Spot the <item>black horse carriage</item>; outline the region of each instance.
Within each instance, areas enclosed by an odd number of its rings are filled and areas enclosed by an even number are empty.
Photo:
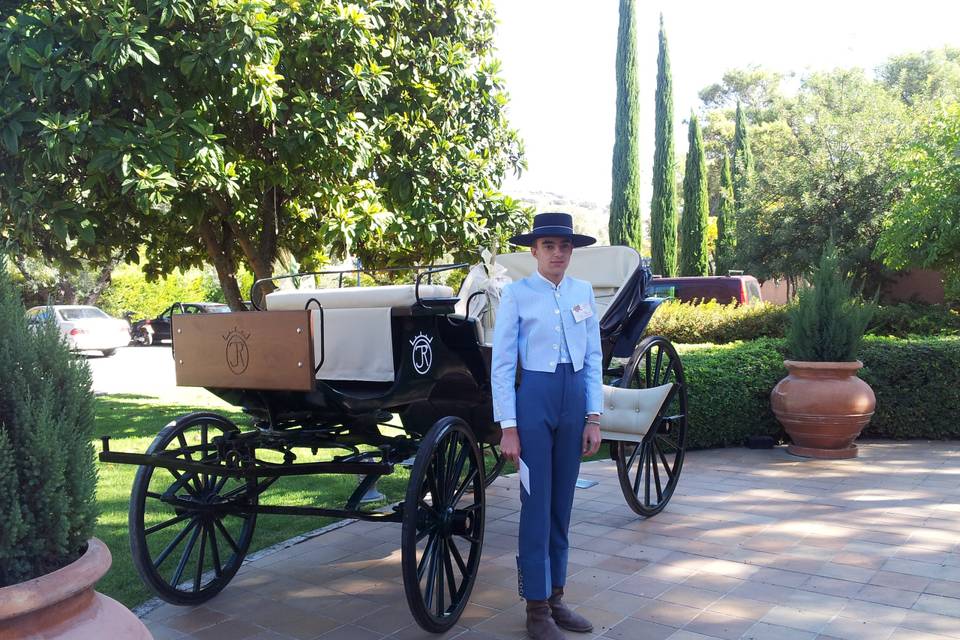
[[[276,290],[262,297],[256,282],[250,298],[263,304],[255,312],[174,316],[173,348],[178,384],[203,387],[250,414],[252,426],[244,429],[219,414],[204,412],[182,416],[163,428],[144,454],[114,452],[105,438],[101,461],[139,465],[132,490],[128,522],[133,560],[142,578],[164,601],[184,605],[202,604],[225,587],[239,568],[250,545],[258,514],[329,516],[401,523],[401,568],[407,601],[414,618],[425,629],[439,633],[454,625],[466,605],[478,571],[484,532],[485,488],[504,467],[497,448],[501,432],[492,417],[489,338],[495,286],[483,274],[495,268],[500,276],[515,279],[531,274],[536,265],[529,253],[499,255],[495,264],[471,269],[457,298],[450,287],[432,283],[440,272],[468,265],[450,265],[415,270],[415,284]],[[600,313],[605,387],[601,425],[628,505],[641,516],[653,516],[665,507],[677,486],[684,454],[687,419],[684,371],[674,347],[662,337],[640,338],[660,299],[644,295],[650,276],[634,250],[623,247],[591,247],[576,250],[568,274],[592,282]],[[357,474],[363,478],[341,509],[261,504],[261,497],[279,478],[305,474]],[[412,463],[405,499],[389,509],[365,510],[360,500],[378,479]],[[336,272],[339,286],[353,273]]]

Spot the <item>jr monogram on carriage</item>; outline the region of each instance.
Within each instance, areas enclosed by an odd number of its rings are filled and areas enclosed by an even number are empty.
[[[203,387],[249,414],[252,424],[242,427],[213,412],[184,415],[167,424],[144,453],[112,452],[105,437],[101,461],[139,465],[132,490],[129,524],[134,563],[145,582],[166,602],[192,606],[211,599],[231,581],[247,553],[259,514],[347,517],[400,524],[402,577],[410,610],[423,629],[441,633],[455,624],[466,605],[479,570],[484,533],[485,489],[504,468],[498,449],[500,429],[493,419],[490,380],[492,321],[497,294],[482,268],[470,269],[458,292],[434,281],[467,264],[409,268],[410,284],[299,289],[281,287],[261,296],[264,281],[255,282],[250,298],[257,303],[251,312],[175,316],[172,332],[177,384]],[[666,507],[678,483],[684,456],[687,424],[686,390],[682,364],[669,340],[642,334],[661,299],[645,295],[651,275],[635,251],[626,247],[577,248],[568,274],[592,284],[601,320],[605,409],[600,422],[628,506],[640,516],[651,517]],[[363,478],[341,508],[262,504],[260,498],[280,477],[304,474],[357,474]],[[403,465],[411,468],[405,498],[390,509],[366,510],[360,501],[377,480]],[[516,279],[530,275],[537,264],[528,252],[496,256],[501,277]],[[332,272],[339,285],[355,271]],[[275,282],[330,273],[272,277]],[[335,454],[318,461],[317,450],[330,450]]]

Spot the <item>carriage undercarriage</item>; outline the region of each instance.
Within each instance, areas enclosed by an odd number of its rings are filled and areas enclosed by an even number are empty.
[[[344,517],[401,524],[401,569],[408,603],[416,621],[428,631],[442,632],[454,625],[467,603],[478,572],[484,530],[485,490],[504,466],[496,448],[500,433],[492,418],[489,382],[489,349],[480,336],[479,319],[458,313],[451,295],[422,296],[419,276],[411,304],[378,314],[393,337],[393,370],[377,380],[330,380],[329,363],[342,340],[329,327],[336,327],[336,299],[300,295],[284,310],[175,319],[174,348],[179,384],[203,386],[250,414],[254,427],[245,431],[223,416],[206,412],[186,415],[164,427],[144,454],[113,452],[105,438],[101,461],[139,465],[132,491],[129,521],[133,560],[144,581],[166,602],[195,606],[214,596],[228,584],[248,551],[259,514]],[[679,356],[667,340],[654,337],[638,340],[655,303],[622,305],[627,320],[604,334],[604,382],[608,388],[635,392],[605,395],[606,415],[630,415],[613,426],[608,420],[604,430],[628,506],[641,516],[652,517],[666,506],[676,487],[682,466],[686,431],[686,388]],[[353,473],[361,479],[341,508],[261,504],[261,496],[283,476]],[[387,509],[367,510],[362,498],[380,478],[393,474],[399,465],[411,469],[404,500]],[[258,358],[270,365],[256,372]],[[635,264],[628,276],[635,280],[639,272]],[[347,327],[360,317],[346,316]]]

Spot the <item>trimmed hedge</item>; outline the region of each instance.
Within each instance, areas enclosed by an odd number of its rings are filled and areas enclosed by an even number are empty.
[[[698,344],[703,343],[723,344],[765,338],[781,338],[785,336],[788,306],[765,303],[742,306],[720,304],[714,301],[698,304],[683,303],[672,300],[663,303],[655,312],[646,330],[646,335],[661,335],[676,343]],[[896,305],[879,306],[868,328],[868,335],[905,337],[914,336],[960,336],[960,313],[944,305],[929,305],[914,303],[901,303]]]
[[[742,445],[749,435],[770,435],[780,442],[787,437],[771,412],[769,395],[774,385],[787,374],[783,365],[785,346],[782,340],[760,339],[723,345],[678,345],[688,384],[688,410],[690,418],[689,448],[703,448]],[[960,438],[960,337],[938,337],[914,339],[867,337],[862,345],[860,358],[865,364],[860,376],[871,385],[877,397],[877,412],[863,433],[865,437],[945,439]]]

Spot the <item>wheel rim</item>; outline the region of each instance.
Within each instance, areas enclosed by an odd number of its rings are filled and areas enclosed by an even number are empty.
[[[256,516],[242,507],[256,505],[258,495],[255,481],[215,475],[188,473],[152,467],[140,467],[134,485],[130,527],[134,560],[142,577],[163,598],[174,603],[194,603],[204,601],[221,590],[239,568],[252,538]],[[238,429],[230,421],[212,414],[198,414],[183,419],[163,430],[148,450],[149,454],[160,454],[183,460],[220,464],[215,439]]]
[[[665,338],[653,337],[642,342],[625,368],[619,386],[630,388],[650,388],[666,384],[673,385],[667,398],[641,443],[621,442],[617,444],[616,459],[621,487],[628,503],[635,512],[648,517],[660,512],[670,500],[677,486],[684,458],[687,423],[686,388],[682,365],[674,347]]]
[[[483,463],[478,448],[461,420],[438,423],[441,427],[428,456],[419,455],[412,474],[405,507],[403,560],[405,589],[412,613],[419,624],[429,631],[439,632],[450,628],[457,620],[466,604],[475,579],[481,554],[485,505],[481,467]],[[421,445],[422,455],[434,434],[433,430]]]

